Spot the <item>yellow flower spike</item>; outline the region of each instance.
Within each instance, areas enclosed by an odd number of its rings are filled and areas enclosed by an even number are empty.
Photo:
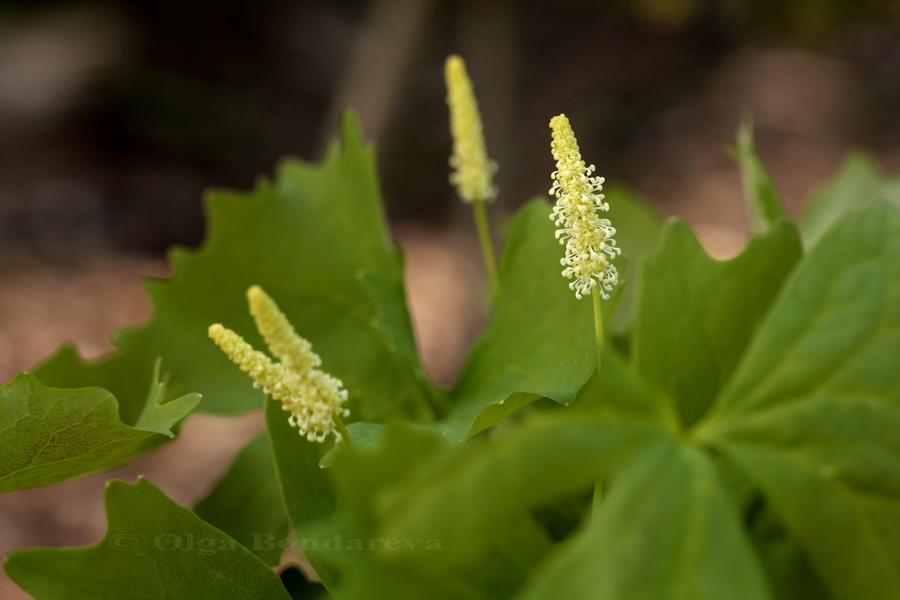
[[[270,389],[281,379],[281,370],[274,364],[270,358],[261,352],[257,351],[238,334],[220,324],[214,324],[209,327],[208,335],[232,361],[244,372],[251,376],[255,387],[262,387],[266,393],[270,393]]]
[[[450,181],[457,189],[462,200],[468,203],[493,201],[497,194],[497,190],[492,181],[496,166],[487,156],[483,134],[483,127],[471,81],[467,73],[463,59],[455,54],[447,58],[445,66],[445,78],[448,91],[447,100],[450,112],[453,152],[449,163],[456,171],[450,175]]]
[[[268,356],[256,350],[239,335],[219,324],[210,325],[209,336],[238,367],[253,379],[255,387],[261,387],[266,394],[281,402],[284,410],[291,413],[287,421],[310,441],[323,442],[329,434],[334,434],[336,444],[344,440],[342,417],[349,416],[349,410],[342,407],[349,397],[340,380],[318,369],[321,361],[309,342],[297,334],[271,298],[257,285],[247,290],[250,309],[260,331],[272,351],[282,362],[274,363]]]
[[[312,346],[309,341],[299,336],[295,331],[293,327],[271,298],[258,286],[253,286],[247,290],[247,295],[250,312],[254,319],[258,330],[265,340],[271,352],[287,367],[302,371],[306,369],[319,367],[321,363],[319,356],[312,351]]]
[[[558,168],[552,175],[554,182],[549,192],[558,199],[550,217],[557,225],[556,237],[566,248],[566,256],[560,261],[565,268],[561,274],[569,279],[575,279],[569,285],[578,299],[590,294],[595,287],[604,299],[610,298],[608,294],[619,283],[617,269],[610,261],[621,252],[612,236],[616,233],[609,220],[600,218],[597,211],[609,211],[602,192],[603,177],[593,177],[594,165],[586,166],[581,156],[577,142],[568,119],[563,113],[551,119],[552,138],[551,149]]]
[[[450,181],[456,188],[461,199],[472,207],[492,298],[496,299],[499,288],[496,262],[485,203],[495,200],[497,190],[493,183],[493,175],[496,171],[496,164],[488,158],[485,146],[482,122],[470,79],[466,71],[464,61],[458,56],[452,55],[447,58],[445,66],[445,78],[448,91],[447,100],[450,111],[451,130],[453,141],[453,152],[450,159],[450,165],[454,170],[450,176]]]

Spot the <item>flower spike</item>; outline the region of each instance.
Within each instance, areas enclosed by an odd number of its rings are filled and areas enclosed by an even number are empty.
[[[259,286],[252,286],[247,293],[251,312],[261,333],[272,352],[281,362],[276,364],[268,356],[256,350],[239,335],[218,323],[209,327],[209,336],[231,360],[253,379],[255,387],[259,387],[274,399],[281,401],[284,410],[290,412],[288,422],[310,441],[323,442],[329,434],[334,434],[336,444],[342,441],[342,417],[349,416],[349,410],[342,407],[349,397],[340,380],[320,370],[321,360],[307,340],[299,336],[271,298]]]
[[[450,110],[453,153],[450,159],[450,164],[455,170],[450,177],[450,182],[456,186],[460,197],[467,203],[493,201],[497,194],[497,190],[492,181],[497,164],[488,159],[483,134],[483,127],[471,81],[467,73],[463,59],[455,54],[447,58],[445,66],[445,78],[448,91],[447,102]]]
[[[550,217],[558,228],[556,232],[557,239],[566,246],[566,256],[560,261],[565,268],[561,274],[569,279],[575,279],[569,285],[578,299],[591,294],[594,287],[605,300],[609,297],[608,293],[619,283],[617,269],[610,261],[622,252],[612,237],[616,232],[609,220],[598,217],[597,211],[608,211],[609,207],[602,192],[603,177],[593,177],[594,165],[586,166],[581,157],[579,147],[568,119],[563,113],[551,119],[552,138],[551,149],[558,168],[551,174],[554,181],[549,193],[556,197],[557,201]]]
[[[312,350],[312,346],[310,342],[296,334],[291,324],[272,299],[258,286],[252,286],[247,291],[247,296],[250,312],[254,319],[258,330],[265,340],[272,354],[276,356],[284,365],[296,370],[305,370],[320,367],[321,359]]]

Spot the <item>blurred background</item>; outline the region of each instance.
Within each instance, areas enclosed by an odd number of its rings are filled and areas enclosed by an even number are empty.
[[[759,150],[792,210],[835,169],[848,149],[864,146],[887,170],[900,170],[900,2],[888,0],[436,0],[78,1],[0,0],[0,381],[30,367],[67,339],[92,358],[108,350],[108,333],[150,314],[139,284],[143,275],[166,276],[165,249],[173,244],[198,246],[203,236],[202,195],[209,186],[248,189],[285,154],[316,160],[335,133],[340,109],[353,106],[377,148],[385,202],[396,236],[406,249],[410,300],[428,370],[442,383],[452,383],[462,353],[482,324],[480,260],[467,213],[447,183],[449,141],[442,63],[449,52],[465,57],[482,107],[489,152],[499,165],[495,224],[530,197],[546,194],[551,170],[548,120],[563,111],[571,118],[584,156],[610,182],[627,182],[666,213],[686,217],[713,253],[724,257],[742,247],[747,228],[738,174],[726,151],[744,114],[753,113]],[[0,498],[0,552],[30,544],[91,544],[103,531],[102,475],[44,490],[18,492]],[[260,426],[253,416],[228,422],[192,418],[181,439],[158,454],[120,471],[120,477],[145,472],[179,502],[192,502],[224,467],[231,452]],[[19,597],[3,579],[0,598]],[[225,440],[221,446],[207,444],[210,435]],[[59,496],[72,499],[61,515]]]

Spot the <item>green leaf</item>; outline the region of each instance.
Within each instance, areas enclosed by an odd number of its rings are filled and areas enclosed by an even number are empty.
[[[507,598],[548,548],[550,539],[523,510],[516,518],[507,518],[505,527],[494,535],[469,539],[465,549],[466,559],[448,565],[446,540],[425,536],[427,529],[402,538],[384,535],[379,529],[384,517],[380,509],[388,497],[413,493],[419,489],[417,483],[429,470],[464,451],[463,446],[447,444],[435,430],[395,423],[384,429],[381,444],[372,453],[344,454],[328,472],[333,478],[339,501],[333,521],[320,528],[333,550],[323,557],[346,574],[338,597],[349,600],[365,600],[373,596],[373,590],[390,590],[392,598]]]
[[[449,435],[452,439],[463,439],[491,426],[507,415],[508,411],[496,408],[514,394],[520,394],[512,405],[522,406],[526,401],[545,396],[563,404],[570,403],[593,370],[596,362],[593,334],[593,311],[589,300],[578,301],[562,276],[559,261],[563,252],[554,235],[555,228],[549,218],[551,210],[546,202],[534,201],[522,210],[511,228],[500,268],[500,290],[490,322],[470,353],[452,397],[455,406],[451,420],[458,424]]]
[[[192,410],[200,401],[199,395],[190,394],[163,404],[164,386],[155,379],[137,427],[130,427],[119,421],[117,399],[106,390],[96,388],[58,389],[45,386],[32,374],[22,373],[9,383],[0,387],[0,493],[56,483],[123,463],[174,435],[170,428]]]
[[[207,337],[208,325],[219,321],[262,348],[247,309],[245,290],[258,284],[272,296],[302,335],[312,341],[327,370],[343,380],[351,394],[350,406],[356,418],[375,422],[405,417],[432,418],[428,402],[435,392],[425,377],[415,351],[415,344],[404,301],[401,262],[388,236],[379,197],[373,151],[365,145],[352,116],[344,119],[342,148],[332,144],[319,166],[288,159],[280,164],[274,182],[261,181],[252,193],[213,191],[207,199],[210,224],[206,242],[198,252],[178,250],[172,253],[173,279],[146,284],[154,305],[154,318],[144,326],[117,335],[118,354],[97,363],[83,365],[71,350],[64,350],[39,369],[39,375],[51,385],[96,385],[109,389],[120,399],[123,421],[132,422],[140,413],[134,381],[143,379],[157,356],[162,356],[169,373],[172,392],[197,391],[205,395],[204,410],[219,414],[236,414],[261,405],[262,397]]]
[[[613,333],[625,332],[629,327],[633,317],[636,292],[640,269],[643,259],[657,248],[663,231],[663,218],[656,208],[633,190],[623,185],[610,185],[603,191],[610,210],[603,216],[609,219],[617,231],[615,238],[623,254],[614,261],[619,271],[621,281],[626,287],[622,298],[611,317],[605,312],[605,318],[609,319],[606,325],[607,330]]]
[[[826,231],[849,211],[862,208],[876,199],[886,199],[900,208],[900,176],[889,176],[882,172],[870,155],[860,152],[854,152],[847,157],[836,175],[814,194],[807,202],[801,222],[801,229],[805,245],[809,247],[815,244]]]
[[[635,373],[632,365],[628,365],[612,347],[606,346],[599,368],[579,392],[576,402],[567,410],[587,413],[590,418],[606,418],[630,420],[655,424],[674,432],[680,431],[681,425],[675,408],[666,396],[650,386]]]
[[[814,572],[805,553],[796,538],[791,535],[769,504],[760,501],[757,496],[757,503],[752,507],[748,520],[748,531],[768,579],[774,600],[820,600],[830,597],[821,580]]]
[[[790,278],[708,421],[698,426],[697,437],[721,448],[760,486],[791,533],[800,541],[816,571],[837,599],[890,599],[900,587],[900,372],[894,367],[900,348],[900,213],[886,203],[876,202],[859,212],[849,213],[821,239]]]
[[[98,600],[190,598],[194,600],[233,598],[269,600],[290,598],[277,576],[261,561],[225,534],[204,522],[189,510],[174,503],[147,480],[140,478],[136,484],[113,481],[107,485],[105,499],[109,524],[106,535],[95,545],[83,548],[19,550],[6,556],[4,570],[20,586],[39,600]]]
[[[288,521],[278,484],[268,436],[261,433],[240,452],[223,477],[207,495],[193,508],[197,516],[226,533],[269,565],[278,566],[283,549],[278,545],[288,538]]]
[[[780,297],[764,321],[722,397],[722,405],[732,414],[801,400],[816,389],[851,390],[895,403],[900,402],[900,372],[896,368],[896,357],[900,355],[900,219],[897,209],[883,202],[878,202],[861,211],[849,214],[829,232],[801,263],[785,286]]]
[[[521,393],[513,393],[495,403],[487,404],[475,417],[468,428],[467,437],[473,436],[492,427],[497,424],[503,421],[523,407],[541,398],[541,394]],[[457,439],[458,433],[449,438],[452,439]]]
[[[524,592],[515,597],[521,600],[553,598],[572,600],[600,598],[612,600],[763,600],[770,598],[762,571],[744,533],[737,513],[711,460],[697,449],[666,443],[656,444],[630,460],[627,465],[609,479],[608,490],[583,531],[561,546],[525,586]]]
[[[363,453],[371,453],[381,445],[387,426],[380,424],[376,424],[364,422],[355,422],[347,426],[355,451]],[[345,447],[342,445],[335,445],[327,452],[323,456],[319,464],[320,468],[327,468],[333,466],[340,456],[344,453]]]
[[[378,537],[393,538],[433,538],[442,540],[444,548],[441,559],[449,564],[464,559],[480,540],[489,540],[502,534],[506,527],[526,510],[588,488],[641,447],[663,434],[658,427],[627,421],[585,419],[583,415],[572,415],[549,413],[504,437],[485,443],[469,442],[459,454],[417,478],[411,488],[402,488],[380,500],[385,524]]]
[[[452,396],[456,406],[443,434],[453,441],[470,437],[500,422],[520,408],[541,397],[548,397],[562,404],[570,404],[593,370],[596,356],[593,337],[593,311],[588,300],[578,301],[562,276],[559,261],[565,251],[555,238],[555,228],[549,217],[551,210],[546,202],[536,200],[522,210],[511,228],[501,264],[500,291],[490,323],[471,352]],[[618,260],[624,280],[634,277],[643,256],[656,246],[663,221],[652,207],[628,189],[618,185],[608,191],[609,217],[618,229],[617,238],[626,258]],[[628,288],[608,328],[621,331],[627,327],[631,317],[633,288]],[[604,300],[607,312],[610,304]]]
[[[896,442],[900,418],[896,410],[889,422],[893,438],[891,452],[872,447],[885,440],[859,439],[878,426],[871,422],[885,417],[871,414],[868,424],[860,426],[865,417],[845,410],[836,414],[854,420],[826,430],[845,439],[830,439],[831,452],[821,452],[822,448],[807,449],[793,441],[780,446],[760,431],[756,439],[745,441],[730,440],[721,442],[723,448],[763,489],[790,531],[801,543],[814,568],[836,599],[885,600],[895,598],[900,585],[900,496],[897,492],[900,467]],[[831,406],[821,405],[809,409],[818,413],[819,419],[802,420],[791,414],[771,414],[767,420],[777,435],[787,435],[786,428],[777,426],[777,418],[795,421],[791,433],[802,440],[810,427],[830,417],[821,413]],[[730,433],[732,437],[749,438],[750,431]],[[886,476],[888,481],[878,482],[871,477],[876,473]],[[861,471],[868,485],[856,482]],[[839,449],[853,453],[837,455]]]
[[[685,224],[679,221],[671,221],[668,225],[658,254],[646,260],[642,272],[633,345],[635,366],[646,381],[670,395],[676,401],[683,423],[689,427],[702,416],[730,376],[756,328],[801,253],[801,246],[794,225],[782,220],[763,237],[753,238],[739,256],[728,261],[717,261],[708,255]]]
[[[358,540],[379,540],[369,552],[357,552],[359,560],[352,568],[352,584],[339,596],[346,600],[370,600],[373,596],[373,590],[389,590],[391,600],[419,600],[423,598],[442,600],[509,598],[548,550],[549,544],[546,533],[532,521],[528,515],[522,515],[491,540],[477,540],[468,562],[455,564],[450,569],[441,560],[444,548],[440,540],[416,538],[397,539],[376,537],[374,533],[369,538],[350,538]]]
[[[753,139],[753,128],[752,119],[746,118],[742,123],[738,133],[735,149],[735,156],[740,168],[745,198],[749,208],[754,231],[758,233],[765,233],[781,219],[787,217],[787,213],[784,207],[779,194],[768,171],[756,152]]]
[[[136,421],[135,428],[158,433],[172,438],[176,435],[170,428],[193,410],[201,402],[201,396],[195,393],[186,395],[170,402],[166,401],[167,390],[168,384],[160,378],[161,364],[161,359],[157,359],[155,363],[149,392],[141,414]]]
[[[326,473],[319,465],[325,453],[322,444],[310,442],[288,423],[288,417],[280,402],[268,398],[265,405],[266,424],[275,463],[277,478],[288,517],[293,526],[296,537],[317,542],[322,541],[311,531],[310,526],[320,521],[327,521],[335,511],[335,499],[333,487]],[[338,573],[323,562],[319,548],[304,548],[306,556],[325,587],[333,593],[338,584]],[[322,539],[335,532],[330,530],[322,534]]]

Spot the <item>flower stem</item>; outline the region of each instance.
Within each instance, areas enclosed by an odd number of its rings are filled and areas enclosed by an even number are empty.
[[[604,345],[603,319],[602,315],[601,298],[599,290],[594,289],[591,294],[594,312],[595,332],[595,338],[597,358],[597,362],[598,372],[600,367]]]
[[[594,289],[591,294],[594,312],[595,332],[595,338],[597,359],[597,371],[598,377],[600,371],[604,346],[603,318],[602,314],[601,295],[599,289]],[[592,514],[597,512],[602,496],[603,484],[601,480],[596,480],[594,485],[592,505]]]
[[[499,290],[499,286],[496,262],[485,203],[483,200],[476,200],[471,203],[486,270],[487,278],[492,300],[495,301]]]

